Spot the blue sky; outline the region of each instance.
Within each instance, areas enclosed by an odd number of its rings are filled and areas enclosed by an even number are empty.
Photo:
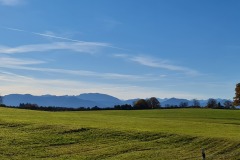
[[[240,80],[239,68],[240,50],[240,1],[234,0],[152,0],[70,0],[0,0],[0,83],[2,95],[14,93],[28,93],[36,95],[50,94],[61,95],[77,95],[81,93],[92,93],[96,92],[110,94],[121,99],[154,97],[165,98],[175,97],[191,99],[222,98],[233,99],[235,86]]]

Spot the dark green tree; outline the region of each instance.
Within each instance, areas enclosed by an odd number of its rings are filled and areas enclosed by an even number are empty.
[[[135,109],[149,109],[149,107],[147,101],[143,99],[138,99],[140,100],[136,101],[133,107]]]
[[[150,98],[146,100],[146,101],[148,105],[148,107],[152,109],[156,109],[161,107],[161,105],[157,98],[153,97]]]
[[[217,108],[218,106],[217,101],[215,99],[211,98],[210,98],[207,103],[207,106],[205,107],[210,108]]]
[[[4,104],[3,103],[3,98],[0,94],[0,105]]]
[[[218,102],[217,107],[218,108],[220,109],[223,108],[223,107],[220,102]]]
[[[240,84],[239,82],[236,86],[235,91],[235,95],[233,103],[234,106],[240,106]]]
[[[233,103],[229,100],[226,100],[224,103],[224,108],[229,109],[233,107]]]
[[[193,101],[193,107],[200,107],[200,102],[196,99],[191,100]]]
[[[188,107],[188,102],[180,102],[179,106],[180,108],[184,108]]]

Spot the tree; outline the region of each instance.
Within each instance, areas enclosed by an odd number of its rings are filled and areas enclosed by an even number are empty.
[[[131,110],[132,108],[132,106],[128,104],[124,104],[126,105],[116,105],[115,104],[114,109],[119,110]]]
[[[216,100],[211,98],[210,98],[207,103],[207,106],[205,107],[210,108],[217,108],[218,105]]]
[[[220,102],[218,102],[217,107],[218,108],[220,109],[223,108],[223,107]]]
[[[230,100],[226,100],[224,103],[224,108],[228,109],[232,108],[233,104]]]
[[[4,104],[3,103],[3,98],[0,94],[0,105]]]
[[[148,102],[148,107],[153,109],[160,108],[161,107],[160,103],[157,98],[153,97],[151,97],[151,98],[146,100],[147,104]]]
[[[240,84],[239,82],[236,86],[235,91],[235,95],[233,103],[234,106],[240,106]]]
[[[200,107],[200,102],[196,99],[191,100],[193,101],[193,107]]]
[[[180,102],[179,106],[180,108],[184,108],[188,107],[188,102]]]
[[[143,99],[138,99],[140,100],[136,101],[133,107],[135,109],[149,109],[149,107],[147,101]]]
[[[21,103],[19,104],[19,108],[29,109],[34,110],[40,109],[38,108],[40,107],[36,104],[26,103],[27,104]]]
[[[97,107],[99,106],[95,106],[90,109],[92,110],[100,110],[102,108]]]

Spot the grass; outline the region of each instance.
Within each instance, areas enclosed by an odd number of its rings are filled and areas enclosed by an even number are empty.
[[[207,159],[211,160],[216,159],[240,160],[240,110],[222,110],[200,109],[180,109],[158,110],[113,111],[93,111],[71,112],[49,112],[25,110],[16,109],[0,108],[0,159],[110,159],[144,159],[187,160],[201,159],[201,147],[206,148]]]

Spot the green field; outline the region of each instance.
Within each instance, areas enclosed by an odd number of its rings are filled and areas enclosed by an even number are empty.
[[[52,112],[36,111],[16,109],[0,108],[0,159],[120,159],[124,160],[139,159],[147,160],[145,159],[188,160],[197,160],[201,159],[201,147],[206,148],[207,160],[215,159],[236,160],[240,160],[240,110],[222,110],[200,109],[176,109],[154,110],[116,111],[93,111],[71,112]]]

